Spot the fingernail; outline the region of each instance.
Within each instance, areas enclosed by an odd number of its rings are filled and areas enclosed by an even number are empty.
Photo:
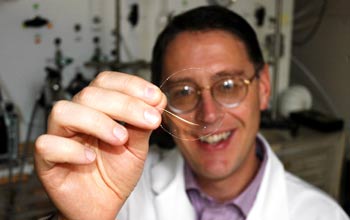
[[[158,123],[159,119],[160,120],[159,114],[160,113],[155,110],[146,110],[144,113],[144,117],[146,121],[153,125],[154,124]]]
[[[146,87],[145,92],[144,94],[147,99],[151,100],[156,98],[157,94],[157,89],[153,87]]]
[[[121,127],[115,127],[113,130],[113,135],[118,139],[121,141],[125,141],[124,140],[126,137],[126,133],[125,129],[124,129]]]
[[[96,153],[91,149],[89,148],[85,148],[85,157],[90,161],[94,161],[96,157]]]

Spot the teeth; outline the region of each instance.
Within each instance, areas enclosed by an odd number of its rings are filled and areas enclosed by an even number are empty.
[[[213,144],[221,141],[226,139],[230,136],[231,132],[229,131],[225,132],[219,134],[215,134],[203,137],[200,138],[200,141],[205,142],[211,144]]]

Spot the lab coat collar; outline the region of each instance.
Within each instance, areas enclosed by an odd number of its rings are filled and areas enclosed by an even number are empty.
[[[159,162],[155,164],[151,170],[152,186],[153,193],[155,194],[155,204],[157,212],[157,219],[178,220],[178,219],[187,220],[195,220],[195,212],[187,195],[185,190],[184,171],[183,167],[185,162],[177,149],[167,152]],[[258,192],[257,197],[251,210],[247,218],[249,220],[269,220],[274,219],[285,220],[289,220],[288,215],[287,192],[285,178],[285,174],[283,166],[271,149],[266,140],[259,133],[258,138],[265,147],[268,158],[263,179]],[[163,178],[158,178],[160,174]]]
[[[266,165],[264,177],[263,178],[254,204],[247,218],[249,220],[254,220],[258,219],[265,220],[275,219],[282,220],[289,220],[288,206],[287,197],[287,190],[286,185],[285,172],[282,164],[275,154],[272,151],[270,146],[266,140],[262,135],[258,134],[258,138],[265,147],[268,156],[268,160]]]
[[[163,157],[159,163],[155,164],[151,171],[152,185],[152,189],[155,194],[155,203],[157,214],[157,219],[178,220],[178,219],[185,220],[195,220],[195,212],[188,198],[185,190],[184,175],[184,168],[183,170],[184,163],[183,158],[177,150],[172,150]],[[162,175],[161,179],[158,175]]]

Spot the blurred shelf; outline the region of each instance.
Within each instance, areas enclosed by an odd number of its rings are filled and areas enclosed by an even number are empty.
[[[341,199],[340,195],[342,172],[342,168],[344,163],[346,134],[344,131],[332,132],[328,133],[315,131],[309,129],[301,128],[295,137],[291,136],[289,131],[285,130],[268,129],[260,131],[270,143],[272,148],[285,166],[285,169],[321,189],[339,201]]]

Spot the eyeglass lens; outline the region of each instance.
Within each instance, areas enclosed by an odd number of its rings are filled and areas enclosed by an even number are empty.
[[[171,81],[168,79],[167,83],[163,83],[162,87],[168,99],[169,108],[175,112],[180,113],[186,113],[191,111],[195,109],[200,101],[202,88],[190,81]],[[240,103],[245,97],[247,93],[248,88],[243,79],[236,76],[226,76],[215,82],[209,89],[212,95],[216,102],[220,104],[225,107],[234,107]],[[197,69],[195,70],[191,69],[191,71],[198,71]],[[180,72],[184,75],[183,71]]]
[[[210,135],[217,131],[221,126],[225,114],[223,110],[217,113],[215,121],[208,123],[201,120],[197,120],[194,113],[188,113],[188,111],[193,110],[193,107],[196,106],[199,101],[198,86],[183,79],[193,76],[207,76],[207,70],[199,68],[190,68],[188,69],[184,69],[171,74],[168,78],[164,80],[160,87],[160,89],[168,96],[168,105],[162,115],[163,120],[161,126],[165,131],[174,137],[183,140],[190,141],[194,141],[206,136]]]

